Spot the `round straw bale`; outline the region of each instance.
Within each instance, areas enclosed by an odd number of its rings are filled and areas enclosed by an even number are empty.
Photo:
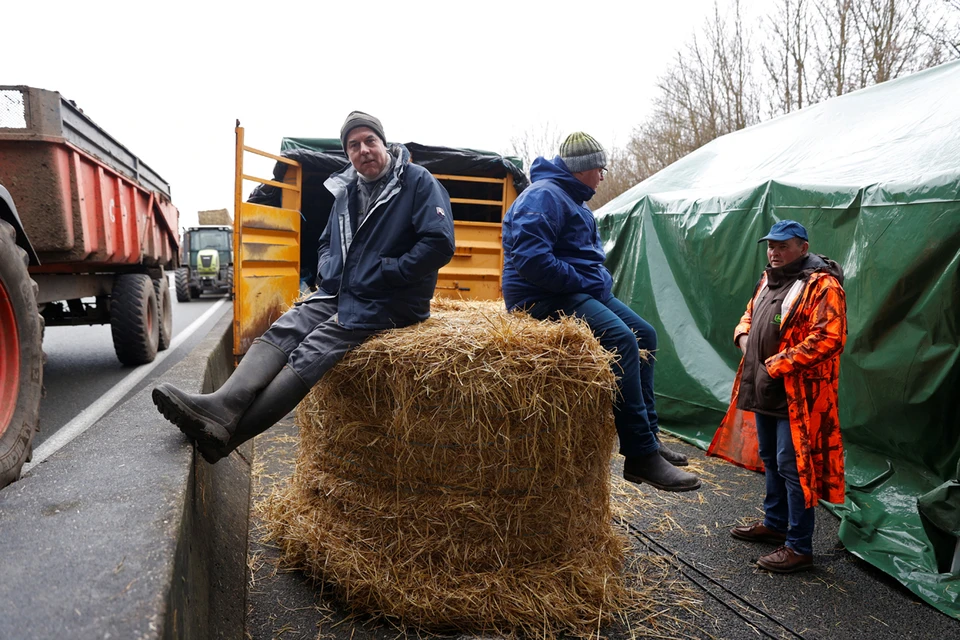
[[[609,463],[615,440],[611,404],[616,385],[610,365],[614,356],[601,348],[587,326],[572,318],[542,323],[522,314],[509,314],[500,303],[436,300],[430,320],[409,328],[384,332],[354,350],[319,382],[297,410],[301,446],[292,480],[272,495],[265,511],[271,537],[279,543],[286,563],[334,586],[349,607],[427,630],[537,634],[588,633],[615,610],[624,591],[620,573],[626,541],[613,529],[609,491]]]

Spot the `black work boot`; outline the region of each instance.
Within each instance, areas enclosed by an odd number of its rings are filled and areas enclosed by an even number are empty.
[[[688,457],[684,454],[673,450],[665,446],[663,442],[658,437],[656,438],[660,448],[660,454],[666,461],[675,466],[688,466],[689,462]]]
[[[644,482],[662,491],[680,492],[695,490],[701,486],[701,480],[695,475],[678,469],[665,460],[658,451],[644,456],[630,457],[625,458],[623,476],[626,480],[639,484]]]
[[[257,397],[241,418],[231,438],[224,448],[223,455],[227,455],[243,443],[265,431],[274,425],[297,406],[310,390],[299,375],[288,366],[284,366],[274,379]]]
[[[154,389],[152,395],[154,403],[165,418],[176,425],[185,434],[196,441],[197,448],[208,462],[214,463],[226,454],[222,453],[245,411],[254,401],[260,391],[269,385],[287,361],[287,355],[279,348],[265,341],[257,340],[250,348],[236,369],[218,390],[209,394],[189,394],[168,383],[162,383]]]

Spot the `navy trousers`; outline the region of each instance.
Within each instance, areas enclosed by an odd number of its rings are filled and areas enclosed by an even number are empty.
[[[621,454],[627,457],[644,456],[659,450],[657,439],[658,426],[654,395],[654,361],[652,357],[644,362],[639,356],[640,347],[655,353],[657,346],[657,336],[654,328],[613,295],[603,302],[584,293],[556,296],[536,302],[525,310],[533,317],[541,320],[558,318],[563,315],[579,317],[586,322],[603,347],[618,354],[618,358],[613,367],[619,392],[613,407]]]
[[[812,541],[815,523],[815,509],[806,507],[796,461],[789,420],[755,413],[759,450],[759,454],[765,466],[766,494],[763,505],[765,512],[764,524],[770,529],[787,533],[786,545],[798,554],[812,555]]]

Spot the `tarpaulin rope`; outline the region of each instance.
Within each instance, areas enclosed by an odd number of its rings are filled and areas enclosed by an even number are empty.
[[[693,572],[704,578],[721,590],[741,603],[747,609],[768,620],[794,637],[803,640],[804,636],[798,633],[788,626],[731,590],[680,556],[678,552],[657,541],[632,523],[620,521],[629,531],[632,536],[648,548],[661,556],[678,562]],[[771,633],[757,625],[755,621],[748,619],[745,615],[707,587],[680,566],[674,565],[683,575],[752,628],[766,637],[776,640],[782,637]]]

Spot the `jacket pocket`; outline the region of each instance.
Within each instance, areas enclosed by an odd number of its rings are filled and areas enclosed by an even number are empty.
[[[787,399],[784,381],[783,377],[775,379],[771,377],[764,363],[760,363],[756,373],[755,386],[755,394],[760,408],[770,411],[785,411],[787,407]]]
[[[403,277],[399,270],[399,265],[396,258],[390,257],[382,257],[380,263],[380,269],[383,281],[388,285],[394,287],[403,287],[409,284]]]

